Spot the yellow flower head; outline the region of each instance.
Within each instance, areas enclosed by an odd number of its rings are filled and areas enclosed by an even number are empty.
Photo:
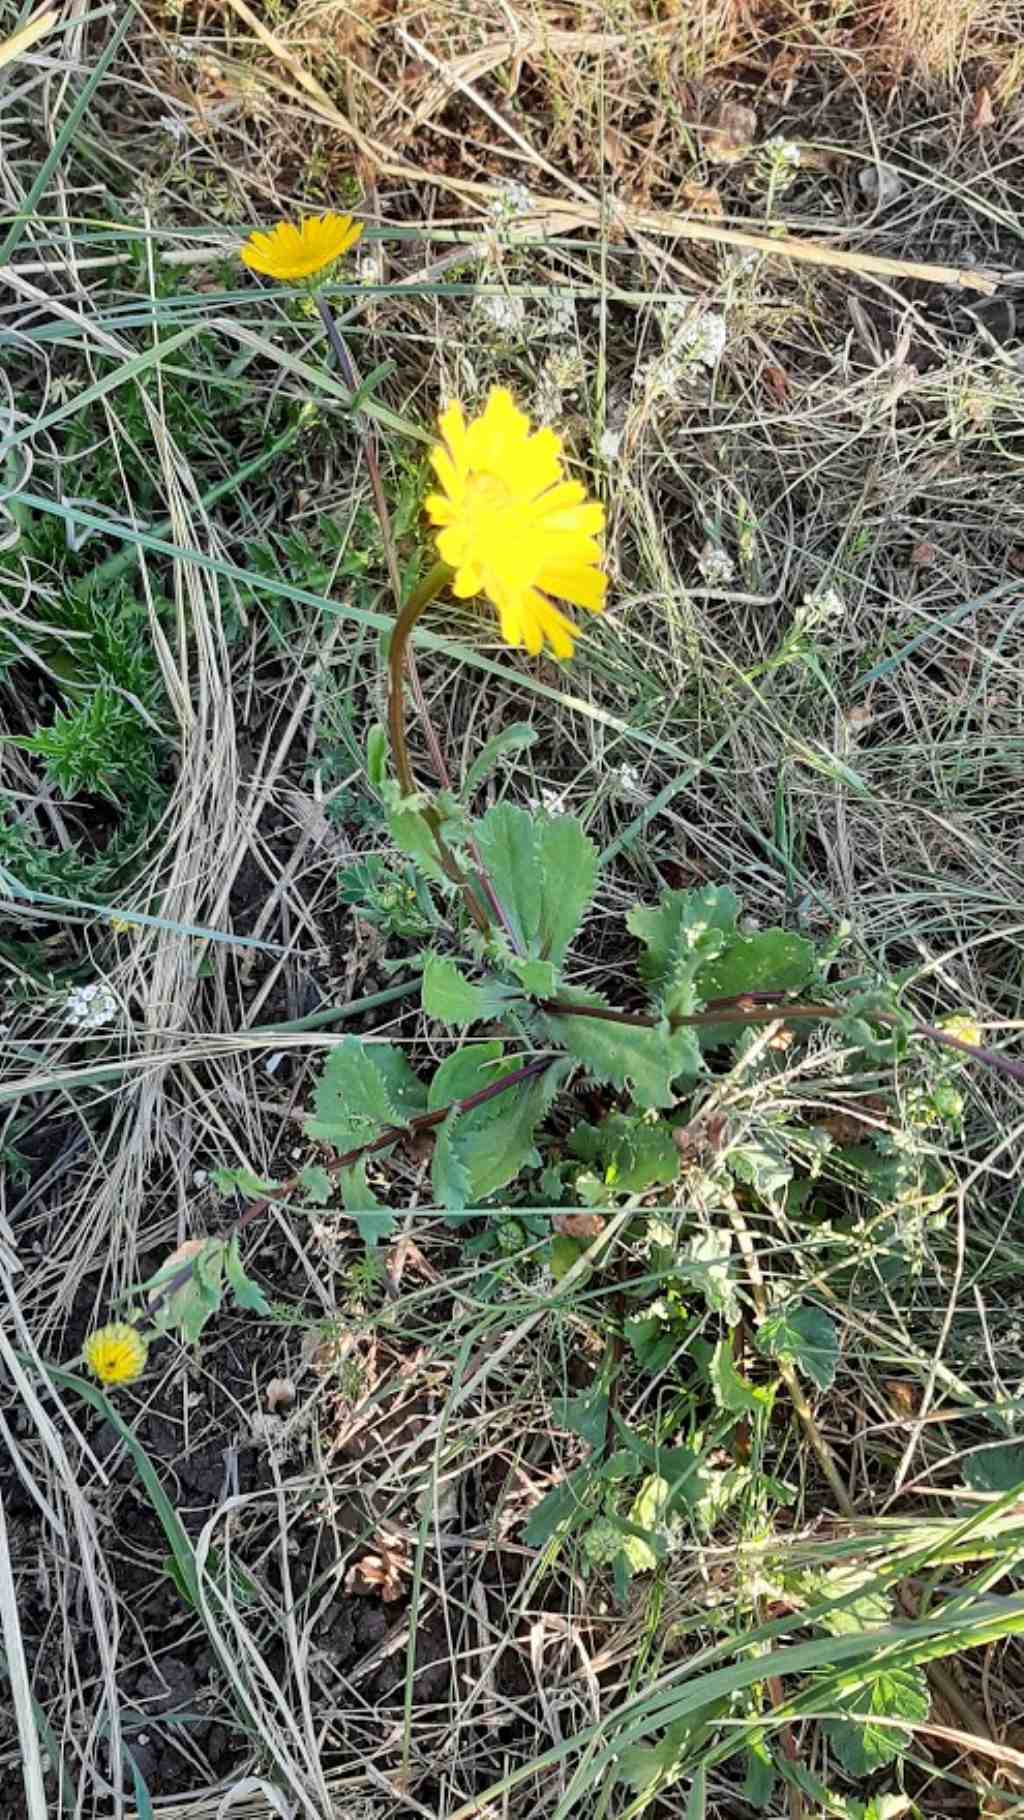
[[[602,609],[607,582],[598,565],[602,555],[596,539],[604,524],[603,506],[587,500],[583,485],[566,478],[560,438],[549,427],[534,431],[505,388],[491,389],[484,412],[467,426],[461,404],[453,403],[438,418],[443,443],[432,450],[431,461],[442,490],[427,497],[426,508],[432,524],[441,528],[436,541],[440,557],[455,570],[452,588],[458,599],[484,593],[498,609],[501,635],[509,646],[524,646],[531,655],[539,654],[546,640],[558,658],[571,657],[578,629],[551,601],[552,594],[594,613]]]
[[[102,1384],[109,1385],[133,1382],[140,1376],[145,1366],[149,1345],[135,1327],[126,1322],[115,1322],[94,1331],[85,1342],[83,1353],[86,1366]]]
[[[328,213],[323,216],[306,218],[299,227],[283,221],[268,233],[254,232],[241,248],[241,259],[250,270],[283,281],[301,280],[318,273],[351,248],[362,235],[362,225],[354,222],[351,217]]]

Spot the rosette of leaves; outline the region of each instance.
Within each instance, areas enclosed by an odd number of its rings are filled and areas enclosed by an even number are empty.
[[[655,906],[637,906],[626,916],[627,931],[640,943],[636,984],[647,1004],[634,1021],[622,1021],[608,998],[575,983],[571,950],[593,900],[600,866],[597,851],[578,820],[500,803],[473,821],[447,796],[430,805],[448,851],[493,915],[488,936],[462,927],[459,895],[440,860],[425,804],[418,797],[399,801],[385,773],[384,745],[374,737],[369,755],[370,782],[386,802],[395,845],[446,899],[450,924],[465,941],[462,955],[431,948],[423,956],[422,1004],[427,1017],[453,1034],[460,1046],[445,1060],[427,1089],[417,1081],[400,1050],[350,1039],[328,1055],[308,1132],[340,1153],[407,1123],[416,1112],[452,1108],[436,1129],[432,1182],[439,1205],[457,1213],[486,1201],[539,1161],[534,1135],[567,1071],[576,1066],[632,1103],[619,1124],[579,1129],[572,1142],[583,1167],[581,1192],[590,1205],[670,1181],[676,1169],[668,1129],[652,1116],[691,1089],[705,1067],[704,1050],[741,1037],[744,1025],[733,1016],[699,1030],[687,1022],[712,1002],[759,990],[804,986],[816,964],[810,942],[779,929],[746,934],[738,926],[740,903],[728,889],[667,890]],[[464,1111],[459,1103],[547,1054],[551,1065],[511,1090]],[[529,730],[509,730],[523,744]]]

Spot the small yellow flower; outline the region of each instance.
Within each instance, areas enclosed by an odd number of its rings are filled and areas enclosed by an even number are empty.
[[[86,1366],[102,1384],[109,1385],[134,1382],[141,1374],[146,1364],[148,1344],[135,1327],[126,1322],[115,1322],[98,1329],[89,1336],[84,1345],[83,1354]]]
[[[283,221],[268,233],[254,232],[241,248],[240,258],[250,270],[283,281],[300,280],[317,274],[356,244],[364,229],[350,217],[328,213],[323,216],[306,218],[299,227]]]
[[[451,588],[458,599],[483,594],[497,607],[502,637],[509,646],[524,646],[531,655],[539,655],[545,640],[560,659],[572,656],[578,629],[552,602],[552,594],[594,613],[602,609],[607,582],[598,565],[602,554],[596,538],[604,526],[604,507],[587,499],[583,485],[566,478],[561,440],[549,427],[534,431],[506,389],[493,388],[481,415],[467,425],[461,405],[453,402],[438,418],[443,443],[432,451],[431,462],[443,492],[428,495],[425,505],[431,522],[440,528],[436,542],[440,557],[456,571]]]

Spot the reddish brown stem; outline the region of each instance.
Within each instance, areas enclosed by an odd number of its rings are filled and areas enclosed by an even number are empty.
[[[847,1013],[843,1007],[819,1003],[788,1002],[782,994],[755,993],[739,1000],[722,1001],[718,1010],[712,1000],[702,1013],[675,1016],[669,1019],[672,1028],[698,1027],[724,1023],[743,1025],[763,1024],[782,1019],[840,1021]],[[993,1049],[968,1043],[927,1023],[914,1019],[910,1026],[911,1033],[948,1050],[959,1053],[1016,1082],[1024,1085],[1024,1064]],[[589,1017],[636,1028],[655,1028],[662,1020],[649,1015],[623,1012],[601,1006],[591,1007],[565,1004],[555,999],[543,1002],[543,1010],[555,1015]],[[871,1010],[870,1018],[888,1028],[898,1028],[900,1020],[894,1015],[881,1010]],[[765,1000],[776,1000],[773,1006],[766,1005]]]
[[[428,1131],[439,1125],[454,1111],[464,1114],[517,1086],[542,1074],[550,1065],[550,1057],[527,1064],[470,1095],[430,1112],[414,1116],[407,1126],[388,1127],[378,1137],[335,1158],[326,1167],[327,1174],[334,1177],[358,1161],[388,1147],[408,1135]],[[226,1243],[267,1212],[273,1204],[286,1200],[299,1189],[303,1172],[299,1171],[285,1182],[249,1204],[227,1232],[221,1234],[221,1240]],[[150,1303],[147,1312],[151,1317],[156,1308],[168,1300],[192,1278],[192,1266],[190,1262],[178,1270],[159,1290]]]

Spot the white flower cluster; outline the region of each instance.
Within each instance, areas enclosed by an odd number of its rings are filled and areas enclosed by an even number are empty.
[[[780,135],[775,135],[763,143],[758,150],[757,158],[758,172],[761,178],[768,181],[775,191],[784,190],[792,182],[802,159],[800,144],[786,140]]]
[[[718,312],[695,310],[685,305],[669,305],[662,316],[662,330],[667,344],[663,355],[648,365],[645,376],[648,392],[655,395],[677,393],[697,378],[701,368],[714,369],[721,357],[728,338],[726,318]]]
[[[795,610],[793,621],[794,631],[807,632],[829,621],[842,618],[846,611],[846,604],[839,590],[830,584],[804,594],[802,605]]]
[[[119,1013],[118,999],[104,982],[94,981],[84,986],[72,988],[65,1003],[64,1014],[67,1022],[86,1028],[96,1028],[115,1021]]]
[[[586,379],[586,369],[582,354],[576,347],[563,351],[554,351],[547,356],[540,371],[534,402],[534,413],[541,424],[554,423],[563,416],[565,411],[564,397],[577,391]]]
[[[735,580],[735,564],[726,551],[709,539],[704,545],[697,559],[698,568],[702,577],[709,587],[727,587]]]
[[[525,326],[526,312],[524,299],[517,294],[501,291],[488,291],[477,294],[474,299],[473,308],[486,324],[505,336],[521,334]]]
[[[597,452],[601,460],[609,464],[613,463],[618,457],[622,441],[622,432],[609,427],[603,430],[597,444]]]
[[[488,206],[488,213],[496,226],[505,226],[525,216],[531,211],[533,204],[530,192],[524,185],[511,181],[492,200]]]

